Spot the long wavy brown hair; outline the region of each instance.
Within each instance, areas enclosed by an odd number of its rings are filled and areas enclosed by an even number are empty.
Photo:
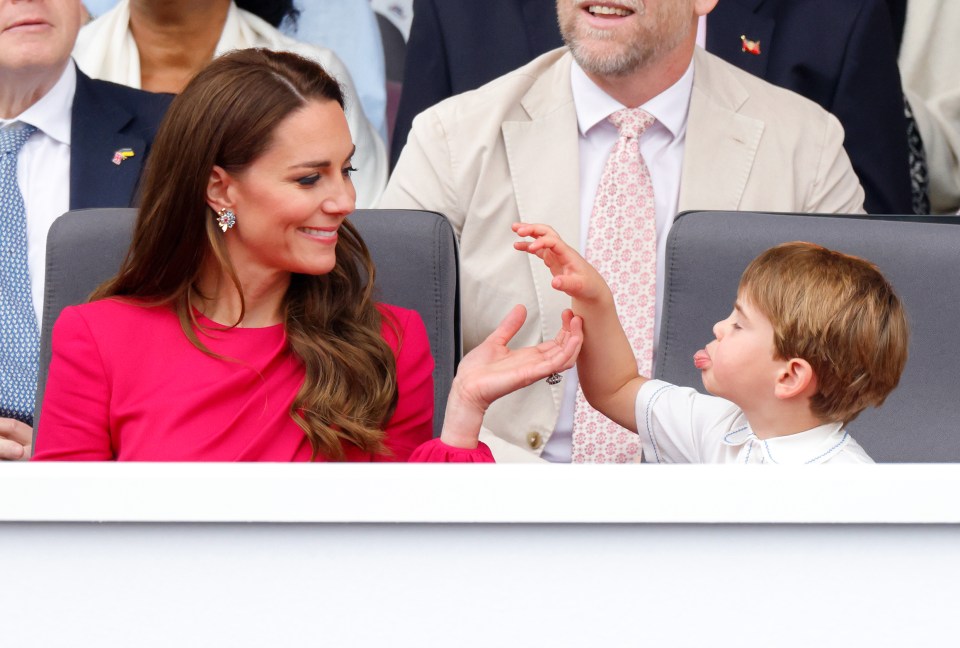
[[[207,65],[172,103],[155,140],[145,171],[141,205],[130,250],[118,274],[97,289],[90,299],[118,297],[175,308],[186,336],[201,350],[214,356],[197,337],[198,324],[192,304],[201,296],[197,287],[204,264],[213,258],[226,273],[244,298],[241,286],[206,198],[207,184],[215,164],[233,174],[242,171],[271,145],[273,132],[286,117],[310,101],[335,101],[343,108],[343,94],[337,82],[316,63],[290,53],[253,49],[230,52]],[[354,227],[346,220],[339,229],[335,267],[330,273],[318,276],[294,274],[283,301],[283,320],[290,349],[305,366],[305,379],[289,411],[310,442],[314,457],[344,460],[344,443],[353,444],[368,453],[386,453],[382,428],[396,407],[397,395],[395,356],[381,335],[382,316],[373,299],[374,269],[368,250]]]

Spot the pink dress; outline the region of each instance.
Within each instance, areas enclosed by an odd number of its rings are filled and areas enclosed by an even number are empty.
[[[50,369],[33,460],[246,461],[309,461],[311,453],[309,442],[288,411],[304,379],[304,367],[287,347],[284,327],[198,331],[198,338],[221,359],[203,353],[187,339],[172,308],[150,307],[109,299],[64,309],[54,328]],[[370,455],[353,446],[344,447],[349,461],[491,462],[493,456],[483,443],[475,450],[461,450],[432,439],[433,393],[433,363],[424,326],[417,312],[380,304],[384,319],[382,334],[396,355],[399,396],[396,411],[384,428],[390,455]],[[218,326],[199,315],[200,324]],[[386,323],[392,316],[396,331]]]

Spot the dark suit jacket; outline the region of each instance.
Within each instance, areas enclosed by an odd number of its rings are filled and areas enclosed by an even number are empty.
[[[414,117],[427,108],[446,98],[478,87],[530,61],[537,56],[563,44],[557,25],[555,0],[413,0],[414,14],[408,41],[403,86],[391,145],[390,166],[394,167],[407,137]]]
[[[720,0],[707,21],[707,49],[721,58],[770,82],[792,90],[816,102],[838,118],[845,129],[845,147],[866,194],[865,207],[868,213],[911,214],[912,210],[907,138],[901,87],[889,9],[883,0]],[[742,51],[741,35],[760,43],[761,54],[755,55]]]
[[[71,135],[70,209],[134,206],[138,202],[136,193],[143,166],[160,123],[172,99],[172,95],[151,93],[104,81],[91,79],[78,69],[76,88],[72,110]],[[114,153],[121,148],[131,148],[135,156],[126,159],[119,165],[113,163]]]

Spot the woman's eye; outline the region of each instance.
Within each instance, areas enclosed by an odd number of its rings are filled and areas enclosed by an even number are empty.
[[[342,170],[344,176],[347,177],[351,177],[353,173],[357,171],[357,169],[351,166],[347,167]]]
[[[311,175],[300,178],[295,182],[303,186],[307,186],[315,184],[320,178],[320,174],[316,173]]]

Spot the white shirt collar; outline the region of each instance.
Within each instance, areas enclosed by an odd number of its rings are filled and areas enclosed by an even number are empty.
[[[755,446],[752,451],[762,451],[768,463],[790,464],[794,465],[823,463],[841,451],[851,437],[840,422],[829,423],[798,433],[767,439],[759,439],[750,428],[745,419],[741,417],[743,424],[728,432],[722,439],[723,443],[730,446],[740,446],[751,442]]]
[[[71,141],[72,106],[76,87],[76,69],[72,59],[67,65],[60,78],[50,90],[35,103],[17,117],[11,120],[1,120],[0,125],[5,126],[10,123],[21,122],[34,126],[48,136],[53,139],[69,146]]]
[[[626,107],[608,95],[591,80],[577,63],[573,60],[571,72],[571,86],[581,136],[585,135],[588,131],[608,118],[614,112]],[[673,137],[677,137],[684,129],[688,113],[693,83],[693,59],[680,79],[671,86],[645,103],[641,107],[656,118],[658,123],[667,128]]]

